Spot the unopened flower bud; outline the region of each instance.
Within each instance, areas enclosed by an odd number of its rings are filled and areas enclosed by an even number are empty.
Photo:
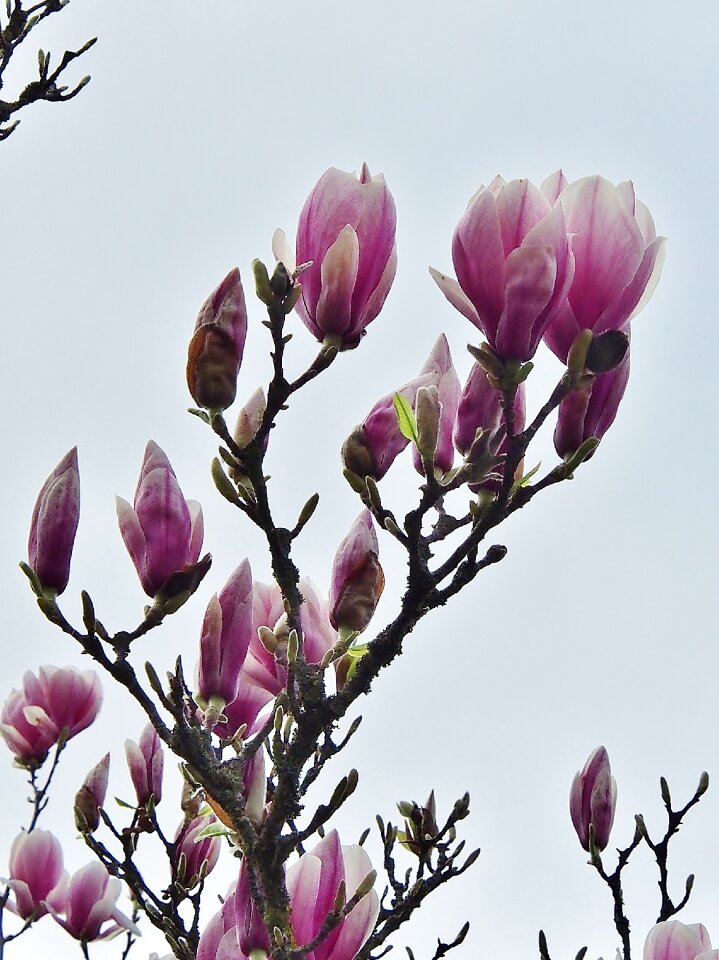
[[[148,723],[143,730],[138,743],[128,739],[125,743],[125,750],[127,762],[137,798],[138,806],[145,806],[152,797],[156,806],[160,802],[162,794],[162,785],[164,765],[164,754],[160,739],[154,727]]]
[[[167,456],[155,442],[149,441],[146,448],[135,494],[134,507],[120,497],[116,497],[118,522],[123,539],[147,596],[154,597],[162,592],[163,602],[189,590],[188,595],[196,588],[206,569],[195,583],[194,573],[206,560],[198,562],[203,536],[203,524],[201,506],[195,501],[185,500]],[[169,581],[176,573],[179,577]]]
[[[93,833],[100,824],[99,808],[104,806],[108,783],[110,759],[110,755],[108,752],[99,763],[89,772],[75,797],[74,806],[76,828],[83,833]]]
[[[418,389],[415,404],[415,409],[418,435],[417,450],[413,451],[415,468],[424,475],[424,460],[430,462],[442,475],[452,468],[454,457],[452,434],[461,392],[461,386],[453,364],[450,349],[445,335],[441,334],[435,343],[419,375],[430,377],[430,383]],[[422,391],[429,391],[429,395]]]
[[[244,295],[238,268],[234,268],[205,302],[200,310],[188,351],[187,380],[190,392],[197,405],[212,410],[224,410],[235,401],[237,378],[243,354],[247,328],[247,319]]]
[[[433,461],[435,449],[437,444],[440,416],[440,406],[436,386],[421,387],[417,393],[415,413],[417,425],[417,448],[422,461]]]
[[[554,444],[559,457],[566,458],[581,447],[582,443],[592,437],[601,439],[614,421],[629,378],[629,356],[628,352],[618,366],[605,373],[597,374],[585,385],[574,389],[562,399],[559,408],[558,418],[554,433]]]
[[[333,563],[330,592],[330,621],[335,628],[362,632],[371,620],[384,588],[384,575],[378,559],[378,541],[371,514],[365,509],[355,521],[349,532],[338,548]]]
[[[80,482],[77,457],[77,448],[73,448],[60,462],[50,475],[41,489],[34,507],[28,544],[28,562],[43,588],[55,595],[62,593],[67,586],[74,541],[79,520],[80,502]]]
[[[219,857],[221,841],[217,836],[198,839],[198,835],[210,824],[216,821],[215,815],[197,817],[189,822],[185,821],[180,825],[175,836],[175,847],[173,865],[173,878],[188,890],[197,885],[201,878],[208,875],[214,867]]]
[[[590,851],[590,825],[593,829],[594,844],[599,851],[604,850],[608,843],[616,806],[616,782],[612,776],[607,750],[601,745],[589,757],[582,770],[575,775],[570,792],[570,815],[581,845],[585,850]]]
[[[251,396],[239,412],[233,436],[234,441],[240,449],[245,449],[255,437],[261,425],[266,408],[266,398],[263,390],[259,387]],[[265,447],[268,438],[265,438]]]
[[[316,184],[300,214],[297,232],[297,263],[312,263],[301,276],[302,295],[297,303],[297,310],[311,333],[321,342],[335,337],[341,350],[356,348],[369,323],[376,318],[384,303],[394,278],[396,267],[395,231],[396,217],[394,201],[381,175],[373,177],[364,163],[359,177],[333,168],[327,171]]]

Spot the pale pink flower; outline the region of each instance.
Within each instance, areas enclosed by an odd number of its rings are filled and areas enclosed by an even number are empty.
[[[297,232],[296,258],[298,264],[313,263],[299,275],[302,291],[297,310],[307,327],[319,341],[329,340],[344,349],[356,347],[369,323],[376,318],[384,303],[394,278],[396,267],[396,249],[395,244],[396,214],[394,202],[382,175],[372,176],[364,163],[358,177],[335,168],[328,169],[313,189],[300,214]]]

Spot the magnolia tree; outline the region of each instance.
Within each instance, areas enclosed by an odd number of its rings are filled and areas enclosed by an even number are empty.
[[[322,175],[303,206],[293,246],[279,230],[273,238],[274,266],[252,263],[253,290],[266,309],[273,378],[244,402],[229,428],[225,413],[234,403],[249,321],[240,271],[233,268],[202,305],[190,340],[186,376],[196,415],[220,440],[211,473],[220,496],[265,538],[274,581],[258,582],[244,557],[211,599],[200,622],[196,664],[177,661],[161,674],[143,659],[141,637],[166,623],[211,573],[211,555],[204,553],[201,505],[187,499],[160,445],[148,441],[133,502],[117,497],[118,527],[149,603],[140,624],[110,635],[84,590],[82,623],[71,623],[62,610],[80,509],[80,479],[75,448],[55,467],[40,492],[30,524],[27,562],[22,564],[42,614],[95,662],[98,671],[42,666],[9,694],[2,709],[0,732],[29,783],[32,814],[15,839],[0,894],[0,952],[39,923],[60,923],[87,958],[93,943],[122,935],[118,956],[134,955],[142,924],[156,926],[178,960],[351,960],[383,957],[397,940],[396,933],[433,892],[474,865],[480,851],[466,852],[459,833],[470,808],[468,793],[442,811],[434,800],[399,803],[399,821],[376,817],[382,858],[373,865],[364,847],[370,825],[355,844],[343,844],[332,820],[359,783],[356,769],[338,779],[325,771],[359,728],[346,714],[396,658],[415,625],[473,583],[483,569],[504,559],[505,547],[484,545],[490,532],[544,491],[584,469],[617,413],[629,376],[630,323],[652,294],[661,270],[664,243],[630,182],[615,186],[597,175],[570,184],[559,171],[537,186],[498,177],[474,194],[450,241],[455,277],[430,270],[441,292],[466,319],[474,365],[464,385],[455,370],[448,340],[440,334],[419,373],[382,395],[359,425],[349,424],[338,467],[357,498],[358,516],[337,547],[326,597],[294,563],[294,542],[311,530],[319,497],[311,494],[296,520],[279,517],[267,474],[274,433],[292,423],[289,400],[352,352],[380,313],[396,276],[395,205],[385,181],[363,165],[358,176],[331,168]],[[718,959],[705,928],[674,919],[690,898],[693,876],[677,894],[668,879],[668,844],[709,785],[704,773],[693,796],[677,807],[664,780],[660,781],[667,822],[658,832],[638,815],[631,844],[608,857],[617,790],[605,748],[599,746],[569,784],[569,816],[590,864],[611,892],[619,958],[630,960],[633,948],[622,880],[634,850],[647,845],[659,870],[657,924],[644,932],[644,960]],[[40,826],[58,764],[69,741],[97,720],[102,700],[102,680],[120,685],[145,713],[148,725],[124,747],[136,802],[106,806],[112,757],[99,757],[74,796],[75,825],[92,859],[71,877],[64,869],[61,841]],[[542,340],[566,367],[559,381],[538,409],[527,409],[524,386]],[[381,540],[390,537],[406,552],[406,569],[386,572],[407,585],[390,622],[377,624],[374,614],[385,583]],[[0,70],[38,20],[64,5],[46,2],[25,10],[16,2],[3,29]],[[387,502],[380,483],[400,455],[411,456],[420,486],[411,509]],[[315,360],[302,372],[294,368],[287,322],[294,310],[319,345]],[[557,461],[547,472],[525,468],[525,457],[540,427],[552,420]],[[168,797],[162,778],[168,754],[178,758],[183,776],[181,793]],[[220,905],[206,895],[206,877],[214,870],[225,874],[226,892]],[[428,960],[439,960],[468,937],[468,922],[453,940],[428,947]],[[146,863],[158,853],[166,862],[166,881],[158,886],[147,880]],[[1,108],[0,124],[32,100],[29,95]],[[123,886],[132,902],[131,918],[116,907]],[[53,79],[41,99],[63,99]],[[550,947],[540,931],[539,956],[551,960]]]

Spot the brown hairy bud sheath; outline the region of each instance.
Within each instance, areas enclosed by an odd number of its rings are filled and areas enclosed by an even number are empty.
[[[344,466],[359,477],[374,476],[376,469],[375,458],[370,444],[361,425],[351,433],[344,442],[341,451],[341,455]]]
[[[188,350],[187,377],[188,388],[195,402],[201,407],[209,409],[226,409],[234,402],[240,362],[237,349],[233,338],[217,325],[206,324],[198,328],[193,335]]]
[[[383,591],[385,580],[382,568],[375,552],[368,552],[362,564],[353,570],[347,580],[331,612],[331,623],[337,628],[341,626],[361,633],[370,622]]]
[[[76,794],[74,802],[75,824],[77,829],[82,833],[93,833],[98,827],[100,822],[99,809],[95,797],[89,787],[82,785]]]

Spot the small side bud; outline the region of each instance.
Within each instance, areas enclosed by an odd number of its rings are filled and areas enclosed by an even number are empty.
[[[667,781],[662,775],[660,778],[660,790],[662,799],[665,805],[669,808],[671,807],[671,796],[669,786]]]
[[[417,448],[423,460],[429,463],[433,461],[437,445],[440,417],[440,408],[437,387],[420,387],[417,392],[415,413],[417,426]]]
[[[370,892],[374,887],[377,877],[377,871],[372,869],[358,885],[354,895],[360,899]]]
[[[360,479],[373,474],[376,468],[375,459],[370,443],[363,429],[360,425],[354,429],[344,442],[341,451],[341,456],[345,469],[345,477],[348,471]],[[355,488],[357,493],[363,491]]]
[[[338,913],[342,910],[346,902],[346,883],[344,879],[342,879],[339,884],[333,907],[333,912]]]
[[[289,634],[287,644],[287,660],[288,664],[294,663],[297,657],[299,646],[299,640],[297,631],[293,628]]]
[[[588,437],[580,446],[576,451],[568,456],[565,460],[565,466],[568,476],[574,473],[581,463],[590,457],[599,445],[600,441],[597,437]]]
[[[219,458],[214,458],[211,467],[211,472],[213,481],[219,493],[229,502],[236,506],[241,504],[241,499],[232,483],[225,473]]]
[[[588,352],[592,344],[594,335],[591,329],[582,329],[576,336],[569,351],[567,359],[567,367],[571,374],[581,375],[587,367],[587,360]]]
[[[297,531],[301,530],[309,522],[315,511],[319,502],[319,493],[314,493],[306,502],[302,508],[299,515],[296,526]]]
[[[271,285],[267,268],[263,262],[258,259],[252,261],[251,267],[254,275],[256,293],[261,302],[268,306],[274,302],[275,297]]]
[[[629,337],[621,330],[611,330],[593,338],[588,349],[586,357],[586,368],[597,375],[615,369],[622,362],[629,348]]]

